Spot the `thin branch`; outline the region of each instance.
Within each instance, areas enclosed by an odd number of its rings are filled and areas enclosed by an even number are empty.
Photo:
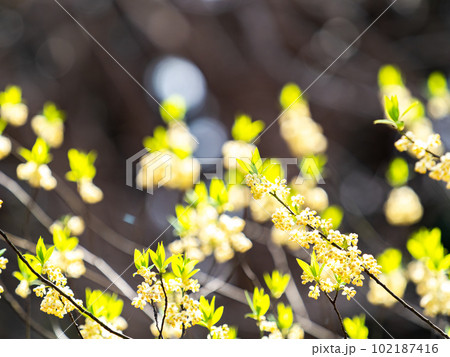
[[[337,316],[340,324],[340,326],[344,335],[344,339],[348,339],[348,335],[344,327],[342,318],[340,313],[337,307],[336,301],[337,299],[338,293],[336,290],[336,294],[334,298],[333,299],[327,294],[329,293],[325,293],[326,296],[332,305]]]
[[[83,339],[85,339],[84,338],[81,332],[78,324],[74,318],[72,313],[69,311],[68,310],[68,314],[72,322],[72,323],[75,327],[80,338]],[[64,303],[61,297],[59,297],[60,300],[63,305],[64,305]]]
[[[0,228],[0,234],[4,239],[7,243],[14,251],[30,270],[34,274],[45,284],[55,290],[64,297],[73,305],[84,315],[86,315],[92,319],[104,328],[109,332],[117,336],[126,339],[131,338],[121,333],[114,330],[104,323],[83,307],[78,304],[72,297],[67,294],[52,282],[46,278],[36,271],[18,249],[11,241],[4,232]]]
[[[164,311],[162,319],[160,332],[159,339],[162,339],[163,337],[163,330],[166,316],[168,304],[168,299],[166,291],[164,286],[163,275],[164,274],[160,273],[160,279],[162,288],[164,295],[165,302]]]
[[[26,312],[19,303],[8,290],[4,287],[4,292],[2,293],[2,297],[10,306],[21,320],[26,323],[28,317]],[[42,336],[48,339],[53,339],[57,337],[46,329],[40,324],[35,321],[36,320],[30,319],[30,328]]]

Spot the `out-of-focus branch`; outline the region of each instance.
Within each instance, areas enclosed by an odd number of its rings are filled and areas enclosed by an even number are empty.
[[[32,329],[43,337],[49,339],[55,339],[57,335],[55,335],[49,331],[43,326],[31,318],[29,321],[27,312],[24,310],[20,304],[6,288],[4,288],[4,292],[2,293],[2,297],[10,306],[21,320],[25,323],[29,322]]]

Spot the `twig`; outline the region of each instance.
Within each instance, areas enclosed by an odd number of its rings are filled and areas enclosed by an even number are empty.
[[[329,295],[328,293],[325,293],[326,296],[332,305],[337,316],[342,330],[344,335],[344,339],[348,339],[348,335],[344,327],[342,318],[340,313],[337,307],[336,301],[338,296],[338,292],[336,290],[336,294],[334,298],[332,299]]]
[[[74,299],[59,288],[59,287],[36,271],[28,261],[11,241],[4,232],[0,228],[0,234],[4,239],[7,243],[14,251],[30,270],[34,274],[45,284],[55,290],[64,297],[78,309],[82,314],[86,315],[92,319],[104,328],[109,332],[117,336],[126,339],[131,338],[121,333],[114,330],[104,323],[83,307],[78,304]]]
[[[84,339],[83,335],[82,335],[78,324],[74,318],[72,313],[69,311],[68,310],[68,314],[72,322],[72,323],[75,327],[80,338],[83,339]],[[63,305],[64,305],[64,303],[61,297],[59,297],[60,300]]]
[[[163,274],[161,272],[160,274],[160,278],[162,289],[164,294],[165,302],[164,311],[162,319],[160,332],[159,339],[162,339],[163,337],[163,330],[166,316],[168,304],[168,299],[167,294],[165,290],[163,278]]]

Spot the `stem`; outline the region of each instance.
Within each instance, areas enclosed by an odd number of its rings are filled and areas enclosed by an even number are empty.
[[[406,134],[403,129],[402,131],[398,131],[401,135],[406,137],[408,141],[409,141],[413,144],[415,144],[415,141],[413,139],[406,135]],[[434,153],[427,149],[425,149],[425,151],[435,158],[438,159],[440,159],[440,156]]]
[[[364,272],[371,278],[387,292],[398,301],[407,309],[412,312],[445,339],[450,339],[450,337],[440,328],[436,325],[430,320],[424,316],[415,309],[401,298],[394,293],[374,275],[364,268]],[[291,215],[296,216],[294,212],[290,208],[287,204],[282,201],[273,191],[269,193],[288,210]],[[320,230],[316,229],[309,225],[306,226],[311,230],[316,230],[326,241],[330,242],[327,236]],[[341,250],[345,250],[335,243],[331,243],[332,245]]]
[[[162,333],[162,332],[158,324],[158,315],[157,310],[155,304],[153,300],[151,300],[151,303],[153,310],[155,321],[156,326],[157,330],[159,333],[160,336]]]
[[[78,309],[81,314],[86,315],[92,319],[104,328],[109,332],[115,335],[124,339],[129,339],[131,338],[111,328],[96,317],[90,312],[76,302],[73,297],[68,295],[52,282],[46,278],[36,271],[18,249],[11,241],[4,232],[0,228],[0,234],[11,248],[12,248],[19,258],[31,271],[34,274],[46,285],[52,288],[69,301],[73,305]]]
[[[337,316],[343,333],[344,335],[344,339],[348,339],[348,335],[344,327],[342,318],[340,313],[337,307],[336,301],[338,296],[338,292],[336,290],[336,294],[334,298],[333,299],[327,294],[329,293],[325,293],[326,296],[332,305]]]
[[[166,316],[168,303],[168,299],[167,294],[165,290],[163,280],[163,276],[161,272],[160,274],[160,278],[162,289],[164,294],[165,302],[164,313],[162,319],[160,333],[159,338],[162,339],[163,337],[163,332],[164,324]]]
[[[390,295],[398,301],[399,301],[401,305],[407,309],[412,312],[418,317],[439,333],[443,338],[448,339],[450,338],[446,333],[427,318],[421,314],[410,305],[394,293],[383,283],[375,276],[371,273],[366,270],[363,271],[379,285],[385,289]]]
[[[68,314],[72,322],[72,323],[75,327],[80,338],[83,339],[84,339],[79,328],[79,326],[74,318],[72,313],[70,312],[68,312]],[[59,297],[59,299],[64,306],[64,303],[61,297]]]

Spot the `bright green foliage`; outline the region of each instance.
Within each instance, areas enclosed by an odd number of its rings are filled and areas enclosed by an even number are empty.
[[[387,274],[400,268],[401,266],[402,258],[402,254],[400,250],[393,248],[388,248],[381,254],[377,257],[377,261],[380,266],[381,264],[381,270],[383,274]]]
[[[48,102],[44,104],[42,115],[46,117],[46,119],[50,122],[63,122],[65,119],[65,114],[63,111],[59,110],[55,104],[51,102]]]
[[[294,104],[297,103],[304,103],[304,99],[302,97],[302,92],[298,86],[296,84],[292,83],[288,83],[283,87],[281,92],[280,95],[280,102],[282,109],[286,110]]]
[[[156,251],[149,249],[150,258],[156,268],[161,274],[166,272],[166,269],[170,263],[174,260],[176,256],[172,256],[167,259],[165,259],[166,255],[165,253],[165,249],[162,242],[160,242],[157,247]]]
[[[392,85],[404,86],[401,73],[400,71],[397,67],[390,65],[386,65],[382,67],[381,67],[378,74],[378,82],[380,87]]]
[[[147,268],[149,267],[149,250],[145,250],[145,248],[142,252],[136,249],[135,248],[134,255],[134,262],[137,270],[138,270],[142,267]]]
[[[311,261],[310,265],[300,259],[297,258],[297,261],[300,267],[302,268],[305,275],[308,275],[314,278],[317,282],[320,278],[323,269],[325,265],[320,266],[318,262],[317,261],[315,252],[314,251],[311,255]]]
[[[78,246],[79,241],[78,238],[74,237],[70,237],[70,233],[68,229],[62,229],[59,227],[55,227],[53,230],[53,242],[57,250],[61,252],[66,251],[70,251],[74,249]]]
[[[193,189],[187,192],[185,196],[185,200],[188,204],[194,206],[192,207],[196,207],[200,204],[208,202],[209,198],[208,194],[208,190],[206,186],[205,182],[201,181],[195,185]]]
[[[30,285],[35,282],[38,278],[28,267],[19,257],[17,258],[19,271],[15,271],[12,275],[20,281],[25,280],[30,284],[28,285]],[[41,272],[42,268],[40,264],[33,255],[26,254],[25,257],[32,267],[39,273]]]
[[[202,320],[198,324],[205,327],[209,330],[220,320],[223,314],[224,309],[222,305],[215,310],[215,297],[214,295],[210,303],[208,301],[204,296],[201,296],[199,301],[200,303],[200,310],[202,314]]]
[[[309,162],[312,158],[315,166],[315,170],[322,174],[325,168],[325,166],[328,160],[328,157],[324,154],[318,154],[316,155],[311,155],[307,157],[302,158],[302,159],[299,165],[301,172],[304,177],[308,176],[308,172],[307,172],[311,165]]]
[[[170,217],[169,222],[174,228],[176,233],[180,236],[184,236],[188,232],[189,232],[193,225],[195,212],[194,208],[191,206],[184,206],[178,203],[175,208],[176,217]]]
[[[153,136],[148,136],[143,139],[143,146],[149,150],[151,152],[159,151],[169,149],[169,144],[167,136],[167,131],[164,127],[160,126],[158,126],[154,129]]]
[[[198,269],[194,269],[198,261],[196,260],[192,260],[184,256],[178,255],[173,256],[171,267],[173,274],[177,277],[181,279],[183,283],[187,283],[190,278],[200,270]]]
[[[400,157],[397,157],[392,160],[386,173],[386,178],[391,186],[396,187],[404,185],[408,181],[409,173],[409,168],[406,160]]]
[[[88,311],[92,313],[96,317],[101,318],[105,318],[107,322],[111,322],[121,315],[124,306],[123,300],[119,299],[116,294],[111,294],[104,292],[100,290],[92,290],[88,288],[86,290],[86,307]]]
[[[245,177],[241,170],[237,169],[230,169],[225,172],[224,176],[224,180],[228,186],[236,185],[245,184]]]
[[[44,266],[45,264],[49,259],[53,252],[56,246],[52,246],[48,249],[46,248],[42,237],[40,237],[37,243],[36,248],[36,257],[41,266]]]
[[[278,270],[274,270],[271,275],[267,273],[264,274],[264,279],[266,284],[269,289],[272,296],[277,299],[280,298],[285,291],[290,279],[290,278],[289,274],[282,275]]]
[[[0,252],[0,258],[6,251],[6,249],[1,249]]]
[[[250,173],[251,174],[256,174],[261,173],[261,169],[263,164],[263,162],[261,159],[260,154],[258,148],[256,148],[253,153],[249,164],[246,163],[240,159],[236,159],[239,164],[245,171]]]
[[[267,180],[273,183],[275,182],[277,178],[281,179],[285,177],[285,174],[282,168],[280,161],[275,159],[265,159],[261,167],[261,171],[264,175]]]
[[[252,312],[251,314],[246,314],[245,317],[249,317],[257,321],[260,321],[262,317],[266,314],[270,306],[270,299],[269,295],[265,294],[264,290],[263,288],[259,289],[255,287],[253,295],[253,299],[251,299],[247,291],[245,291],[245,295],[249,306]]]
[[[410,239],[407,242],[407,248],[410,253],[415,259],[424,261],[427,265],[429,269],[438,271],[442,270],[446,270],[450,268],[450,255],[441,243],[441,230],[438,228],[434,228],[430,230],[426,228],[422,228],[411,235]]]
[[[85,153],[76,149],[69,149],[68,153],[69,164],[71,169],[72,170],[66,173],[66,179],[73,182],[78,182],[84,179],[91,180],[95,177],[96,173],[96,169],[94,165],[97,156],[96,152],[92,151]]]
[[[282,169],[281,164],[278,160],[274,159],[265,159],[264,162],[261,158],[258,148],[255,148],[251,158],[250,163],[246,163],[240,159],[236,159],[239,165],[247,172],[253,175],[264,174],[264,175],[268,181],[275,182],[276,178],[284,178],[284,173]]]
[[[176,120],[180,121],[184,120],[185,115],[187,110],[186,103],[185,99],[179,95],[173,95],[162,101],[160,109],[160,114],[163,120],[167,123]]]
[[[5,120],[0,118],[0,135],[3,134],[3,133],[6,128],[8,124],[9,123]]]
[[[322,219],[326,220],[330,219],[332,220],[333,228],[334,230],[338,229],[343,219],[344,213],[341,207],[340,207],[336,205],[332,205],[328,207],[321,213]]]
[[[293,315],[292,307],[288,305],[286,306],[281,302],[277,304],[277,324],[278,326],[281,331],[286,330],[287,330],[292,326],[294,318]]]
[[[8,86],[5,90],[4,92],[0,92],[0,105],[9,104],[18,104],[22,102],[22,91],[20,87],[16,86]]]
[[[375,120],[373,124],[384,124],[389,125],[393,127],[399,131],[403,130],[405,123],[401,119],[411,110],[415,107],[419,105],[419,102],[415,102],[410,105],[404,112],[400,114],[398,100],[397,96],[393,96],[389,97],[385,96],[385,110],[388,115],[389,119],[383,119]],[[419,115],[415,115],[416,118]]]
[[[38,165],[46,164],[52,161],[52,156],[49,152],[50,148],[43,138],[38,137],[35,142],[31,150],[23,148],[19,149],[19,153],[26,161],[35,163]]]
[[[365,325],[365,316],[366,315],[362,314],[361,315],[353,317],[352,319],[348,318],[344,318],[343,320],[343,324],[346,331],[348,335],[351,339],[367,339],[368,337],[369,331],[367,327]]]
[[[169,143],[168,134],[167,130],[162,126],[158,126],[154,129],[153,136],[148,136],[143,139],[143,146],[150,152],[154,152],[167,150],[172,151],[175,155],[181,159],[188,157],[192,154],[192,149],[188,146],[177,146]]]
[[[211,181],[209,189],[209,194],[211,201],[212,204],[217,207],[222,207],[226,204],[228,203],[228,190],[223,180],[217,178],[213,178]]]
[[[436,97],[445,96],[448,92],[447,80],[446,79],[443,73],[439,72],[432,72],[428,79],[427,85],[428,83],[428,89],[431,96]]]
[[[260,120],[254,121],[253,122],[249,116],[243,114],[236,117],[234,124],[232,128],[232,136],[234,140],[243,141],[250,143],[261,133],[265,126],[264,122]]]

